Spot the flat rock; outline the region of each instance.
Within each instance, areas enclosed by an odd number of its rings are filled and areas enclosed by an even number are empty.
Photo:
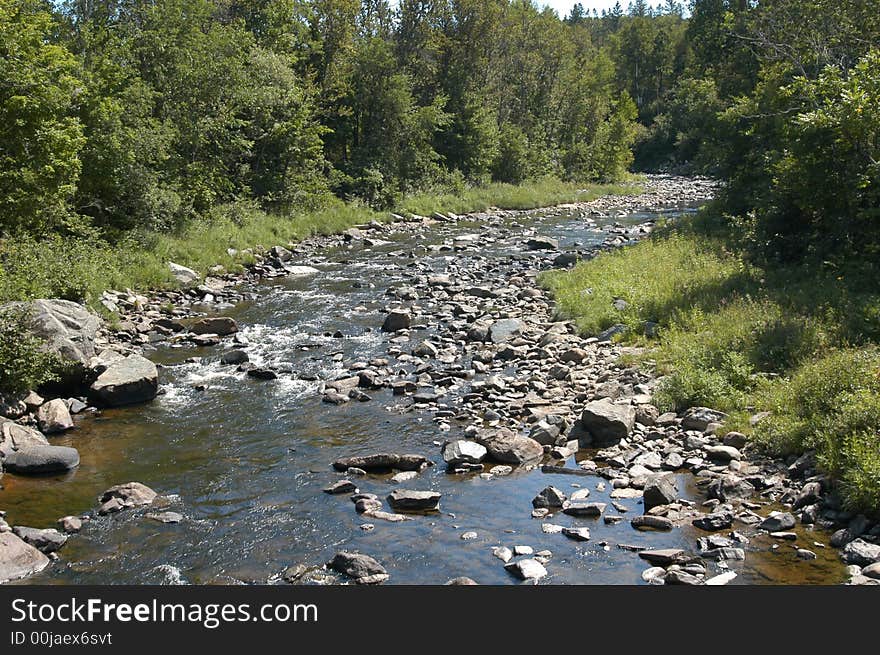
[[[193,334],[200,335],[213,334],[221,337],[230,335],[238,332],[238,327],[236,321],[229,317],[224,317],[211,317],[200,319],[193,323],[189,329]]]
[[[505,569],[517,577],[523,580],[532,580],[536,581],[547,575],[547,570],[541,563],[534,559],[529,558],[511,562],[505,565]]]
[[[22,526],[14,526],[13,533],[21,539],[41,552],[47,554],[57,551],[67,542],[68,536],[55,529],[40,529]]]
[[[657,550],[643,550],[638,553],[639,557],[653,564],[660,566],[666,566],[674,563],[684,555],[684,551],[680,549],[659,549]]]
[[[99,376],[91,386],[89,392],[90,398],[98,404],[113,407],[145,402],[151,400],[158,394],[158,371],[154,364],[140,355],[134,354],[118,360],[109,365]]]
[[[442,456],[448,467],[453,468],[462,464],[479,464],[487,456],[488,452],[485,446],[475,441],[465,440],[449,441],[443,448]]]
[[[374,558],[360,553],[341,551],[327,564],[329,568],[351,578],[358,584],[378,584],[386,581],[389,577],[385,568]]]
[[[428,461],[424,456],[413,454],[378,453],[369,455],[342,458],[332,463],[333,468],[343,472],[352,467],[368,471],[372,471],[394,469],[406,471],[418,471],[428,465]]]
[[[563,507],[563,512],[568,515],[579,517],[596,517],[601,516],[606,507],[605,503],[578,501],[567,501]]]
[[[650,515],[642,515],[636,516],[631,520],[632,527],[638,529],[649,529],[665,531],[671,530],[674,526],[673,521],[666,517]]]
[[[392,508],[399,511],[438,511],[441,493],[434,491],[421,491],[401,489],[396,489],[388,495],[387,499]]]
[[[796,519],[791,513],[774,511],[769,514],[758,526],[758,528],[772,533],[793,529],[796,524]]]

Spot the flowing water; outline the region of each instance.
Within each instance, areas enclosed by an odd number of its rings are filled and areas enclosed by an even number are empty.
[[[235,317],[248,341],[251,360],[295,371],[271,382],[250,379],[217,361],[225,348],[163,347],[146,354],[162,366],[160,378],[164,393],[149,405],[108,411],[82,420],[77,428],[52,442],[79,448],[82,465],[65,476],[28,478],[7,474],[1,479],[0,504],[11,524],[50,528],[59,517],[95,509],[97,494],[114,484],[140,480],[167,498],[168,508],[185,516],[180,524],[160,524],[138,511],[94,519],[60,551],[60,559],[43,572],[17,584],[219,584],[276,582],[282,570],[294,563],[321,565],[343,548],[372,554],[388,568],[391,584],[437,584],[464,574],[484,584],[517,583],[490,550],[495,545],[525,545],[553,551],[544,584],[639,584],[646,563],[617,544],[695,550],[696,537],[704,535],[689,525],[668,533],[636,532],[627,521],[611,526],[599,520],[554,516],[549,522],[591,527],[592,541],[578,544],[559,534],[542,534],[541,520],[531,518],[531,498],[549,483],[570,494],[575,484],[591,488],[590,500],[609,502],[608,493],[595,490],[602,478],[545,474],[536,469],[493,479],[446,474],[443,467],[434,465],[404,487],[442,491],[441,512],[396,524],[359,516],[346,496],[330,496],[320,490],[340,477],[329,465],[338,457],[384,451],[421,453],[441,463],[439,442],[457,435],[466,426],[455,424],[445,433],[426,411],[401,409],[408,403],[387,390],[371,392],[374,401],[336,406],[320,402],[319,381],[340,376],[350,363],[385,356],[388,336],[380,332],[387,287],[406,284],[413,249],[439,273],[458,255],[450,250],[424,253],[424,247],[481,231],[479,225],[443,224],[422,233],[399,232],[387,246],[327,248],[308,263],[322,270],[318,276],[269,279],[257,285],[253,299],[219,313]],[[757,537],[747,546],[746,561],[728,563],[739,575],[733,583],[839,584],[846,576],[835,550],[814,545],[827,543],[828,535],[799,528],[798,545],[816,551],[817,560],[800,561],[787,541],[774,550],[770,539]],[[479,250],[480,257],[524,256],[519,245],[524,228],[559,239],[562,248],[600,244],[608,232],[580,218],[549,214],[507,221],[508,236]],[[355,478],[360,489],[384,497],[394,486],[385,475]],[[678,475],[678,487],[685,497],[702,500],[690,474]],[[657,215],[635,214],[614,220],[633,225]],[[642,512],[636,501],[629,500],[630,514]],[[376,526],[371,532],[359,528],[367,520]],[[467,531],[476,531],[477,539],[460,538]],[[344,338],[323,336],[341,330]],[[186,363],[196,355],[201,363]]]

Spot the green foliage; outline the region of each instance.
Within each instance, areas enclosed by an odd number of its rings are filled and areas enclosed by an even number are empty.
[[[0,392],[13,393],[21,393],[38,388],[42,384],[56,380],[62,364],[57,356],[46,351],[43,342],[32,334],[28,328],[29,315],[23,307],[6,305],[0,309]]]
[[[70,213],[69,201],[75,190],[81,166],[77,155],[83,144],[82,127],[74,114],[74,104],[82,86],[75,76],[76,61],[64,45],[51,42],[50,38],[57,27],[47,4],[39,0],[0,0],[0,136],[0,232],[14,232],[25,229],[37,233],[62,228]]]

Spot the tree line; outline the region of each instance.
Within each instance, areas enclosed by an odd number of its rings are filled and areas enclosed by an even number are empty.
[[[245,201],[279,213],[314,207],[332,195],[387,208],[407,193],[456,190],[493,181],[516,183],[547,176],[583,182],[618,178],[631,169],[711,173],[730,182],[725,206],[764,254],[800,258],[833,246],[868,254],[876,251],[880,107],[880,18],[876,3],[854,0],[671,0],[653,7],[641,0],[597,14],[577,3],[566,17],[526,0],[318,0],[0,0],[0,230],[5,233],[96,235],[111,239],[134,229],[173,231],[222,204]]]

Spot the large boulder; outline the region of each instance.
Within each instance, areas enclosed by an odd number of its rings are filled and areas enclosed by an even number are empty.
[[[382,327],[382,331],[387,332],[397,332],[410,327],[412,322],[412,317],[409,312],[401,310],[393,310],[387,314]]]
[[[50,401],[42,405],[38,410],[36,414],[36,418],[41,431],[46,434],[59,433],[75,427],[68,408],[64,400],[59,398]]]
[[[581,417],[581,426],[589,432],[596,442],[605,443],[612,443],[629,436],[634,426],[637,412],[633,406],[615,404],[607,399],[589,402],[583,410]]]
[[[201,279],[201,276],[194,270],[172,262],[168,262],[168,266],[171,273],[178,283],[185,285],[189,285],[193,284]]]
[[[484,446],[487,450],[489,457],[496,462],[519,465],[534,464],[540,461],[543,456],[543,447],[535,440],[525,436],[517,434],[505,428],[478,431],[476,441]]]
[[[112,407],[132,404],[149,401],[157,395],[158,389],[158,371],[154,364],[140,355],[132,354],[127,357],[114,361],[98,377],[90,387],[90,397],[98,404]]]
[[[129,482],[112,487],[107,490],[99,497],[100,506],[98,513],[102,515],[114,513],[134,507],[150,505],[157,496],[156,492],[139,482]]]
[[[0,584],[25,577],[40,571],[49,564],[49,559],[41,552],[14,534],[8,532],[0,534]]]
[[[682,418],[681,424],[684,429],[700,431],[705,431],[712,423],[722,423],[728,416],[724,413],[710,408],[702,407],[692,407],[686,411]]]
[[[676,501],[677,497],[676,489],[670,480],[666,476],[660,475],[650,477],[644,486],[643,497],[644,509],[646,512],[654,507],[671,504]]]
[[[212,334],[220,336],[227,336],[236,333],[239,329],[234,319],[227,317],[210,317],[198,320],[190,326],[190,332],[197,335]]]
[[[48,446],[49,442],[43,434],[36,430],[16,423],[8,420],[0,419],[0,457],[4,457],[16,450],[31,446]]]
[[[3,464],[7,471],[20,474],[37,474],[58,473],[73,469],[79,465],[80,461],[79,453],[75,448],[49,445],[31,445],[11,452],[6,455]]]
[[[463,464],[479,464],[487,456],[487,449],[482,445],[474,441],[464,440],[457,440],[446,444],[443,449],[443,458],[449,468],[453,468]]]
[[[72,383],[79,383],[82,379],[89,361],[95,354],[95,339],[102,320],[83,306],[71,301],[56,299],[39,299],[28,302],[17,302],[3,305],[0,310],[11,309],[23,310],[27,313],[29,326],[33,334],[45,341],[47,350],[56,354],[69,366],[63,382]]]
[[[67,541],[68,537],[55,529],[40,529],[22,526],[17,526],[12,529],[14,534],[27,543],[45,554],[54,552],[61,548]]]

